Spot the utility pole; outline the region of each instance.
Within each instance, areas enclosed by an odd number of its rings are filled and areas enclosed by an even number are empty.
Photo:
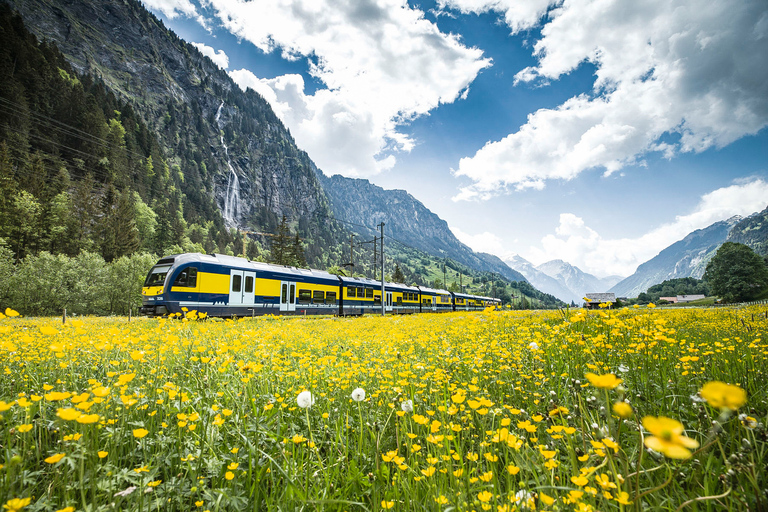
[[[377,256],[377,245],[378,237],[375,236],[373,242],[374,253],[373,258],[373,263],[372,267],[373,271],[373,277],[375,278],[376,269],[376,265],[378,261]]]
[[[382,221],[379,225],[381,233],[381,297],[381,312],[382,316],[385,316],[385,298],[386,300],[385,291],[384,263],[384,227],[385,223]]]
[[[446,259],[444,259],[443,269],[444,275],[444,289],[447,289],[446,284]]]
[[[460,287],[461,293],[464,293],[463,286],[463,275],[460,271],[459,273],[460,279]]]
[[[354,234],[350,234],[350,270],[352,271],[354,270],[353,249],[354,246],[353,243]]]

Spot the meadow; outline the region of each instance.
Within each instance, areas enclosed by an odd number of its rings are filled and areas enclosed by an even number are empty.
[[[765,305],[741,308],[666,310],[655,308],[585,311],[451,313],[402,317],[201,319],[193,312],[183,319],[82,318],[73,320],[24,318],[9,309],[0,321],[0,497],[3,511],[147,510],[444,510],[505,512],[515,510],[756,510],[768,508],[767,438],[768,309]]]

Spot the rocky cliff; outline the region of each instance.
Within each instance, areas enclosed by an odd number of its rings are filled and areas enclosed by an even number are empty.
[[[95,0],[3,0],[20,12],[28,28],[40,38],[54,42],[77,70],[100,78],[112,91],[131,104],[158,136],[177,172],[183,173],[187,184],[185,210],[198,208],[208,198],[213,198],[227,225],[239,227],[264,225],[266,216],[273,220],[284,215],[293,220],[304,217],[317,219],[317,223],[326,222],[330,211],[325,197],[316,177],[314,164],[305,153],[297,148],[291,136],[264,99],[252,91],[242,92],[227,75],[194,47],[179,38],[136,0],[99,1]]]
[[[706,270],[706,266],[717,250],[726,240],[732,227],[740,221],[741,217],[735,216],[728,220],[715,223],[705,228],[694,231],[681,240],[664,249],[655,257],[639,266],[634,274],[621,281],[609,290],[618,296],[635,297],[640,293],[645,291],[651,286],[670,279],[688,277],[701,278]]]
[[[768,256],[768,207],[762,211],[745,218],[733,226],[726,241],[745,244],[752,248],[755,252],[762,256]]]
[[[474,252],[455,237],[445,221],[429,210],[419,201],[404,190],[387,190],[372,184],[368,180],[346,178],[339,175],[328,177],[317,174],[331,202],[334,215],[341,220],[351,223],[351,228],[372,237],[375,233],[375,226],[383,221],[385,225],[385,234],[415,248],[436,256],[443,256],[478,270],[498,273],[512,281],[527,281],[523,275],[504,264],[498,257],[488,254]]]

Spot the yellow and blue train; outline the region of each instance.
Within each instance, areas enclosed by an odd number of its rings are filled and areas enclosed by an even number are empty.
[[[140,313],[151,316],[160,316],[194,310],[215,317],[251,316],[268,314],[279,315],[312,315],[316,314],[346,316],[380,312],[382,305],[381,282],[370,279],[340,276],[317,270],[296,268],[251,261],[244,258],[215,254],[188,253],[162,257],[150,271],[142,288],[143,302]],[[444,290],[385,282],[383,301],[385,312],[395,314],[465,310],[480,310],[486,307],[500,305],[499,299],[452,292]]]

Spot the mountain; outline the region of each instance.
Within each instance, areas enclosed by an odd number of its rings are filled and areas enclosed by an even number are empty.
[[[578,268],[562,260],[557,259],[541,264],[535,268],[540,271],[556,280],[572,292],[576,297],[576,302],[581,303],[586,293],[597,293],[606,291],[620,281],[622,278],[618,276],[610,276],[602,279],[588,273],[584,272]]]
[[[762,256],[768,256],[768,206],[767,208],[744,219],[735,224],[731,230],[726,241],[745,244],[752,248],[755,252]]]
[[[456,238],[445,221],[432,212],[405,190],[386,190],[371,183],[367,180],[348,178],[338,175],[327,177],[318,172],[318,177],[330,201],[334,215],[340,220],[349,223],[351,228],[366,236],[375,237],[375,227],[381,222],[385,222],[385,235],[420,250],[436,256],[446,257],[475,269],[488,272],[495,272],[512,281],[527,281],[523,275],[507,266],[499,257],[484,253],[476,253]]]
[[[681,240],[669,246],[652,259],[640,265],[634,274],[621,281],[609,290],[618,296],[629,297],[635,297],[640,293],[645,291],[651,286],[670,279],[686,277],[701,278],[706,270],[706,266],[717,250],[727,239],[732,228],[743,219],[739,216],[735,216],[727,220],[715,223],[705,228],[694,231]]]
[[[567,303],[575,302],[579,305],[582,301],[583,294],[580,295],[569,289],[565,284],[550,276],[538,269],[534,265],[518,255],[504,259],[505,264],[524,275],[527,280],[536,288],[546,293],[550,294]]]
[[[140,116],[159,141],[171,175],[179,175],[184,219],[208,231],[207,223],[212,222],[218,252],[234,242],[228,228],[236,227],[273,234],[283,214],[306,240],[309,263],[322,265],[334,260],[328,248],[336,246],[343,230],[333,221],[328,201],[317,179],[315,166],[306,153],[298,149],[291,135],[264,99],[252,90],[242,91],[225,72],[191,45],[169,30],[137,0],[106,2],[95,0],[2,0],[20,13],[26,27],[39,38],[55,44],[78,74],[93,76]]]

